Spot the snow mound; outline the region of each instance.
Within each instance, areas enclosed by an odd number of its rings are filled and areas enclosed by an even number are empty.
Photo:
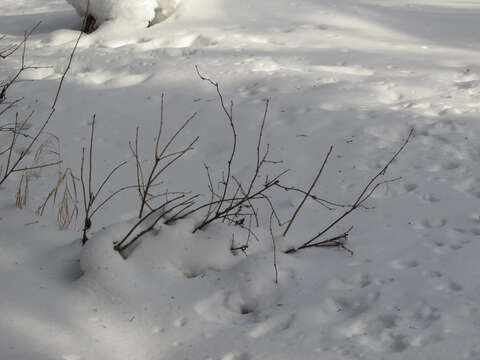
[[[86,13],[88,4],[90,14],[96,18],[96,25],[113,20],[120,20],[139,25],[146,26],[151,22],[160,21],[169,16],[175,11],[181,0],[137,0],[133,1],[129,0],[90,0],[89,5],[87,0],[65,0],[74,7],[78,14],[83,17]]]
[[[231,250],[241,245],[248,244],[248,254],[271,252],[271,243],[265,230],[257,229],[257,235],[265,241],[248,239],[248,233],[224,224],[212,224],[207,230],[192,234],[195,222],[191,219],[180,220],[176,225],[161,225],[156,231],[145,235],[126,262],[113,248],[113,244],[120,239],[127,231],[129,227],[128,223],[122,223],[109,227],[95,235],[86,245],[83,250],[81,262],[82,270],[87,274],[97,276],[107,270],[116,274],[122,273],[126,263],[133,263],[141,271],[147,273],[162,272],[167,268],[177,274],[182,274],[189,279],[204,274],[210,270],[218,271],[230,268],[245,259],[240,250]]]

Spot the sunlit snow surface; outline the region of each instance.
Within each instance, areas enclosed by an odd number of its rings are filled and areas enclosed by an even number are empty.
[[[58,231],[50,207],[43,218],[33,213],[56,181],[56,169],[37,171],[31,181],[28,209],[15,209],[15,196],[20,175],[11,177],[0,189],[0,360],[124,360],[222,360],[479,359],[480,320],[480,213],[479,209],[480,187],[480,35],[478,31],[480,5],[473,1],[394,0],[261,0],[186,0],[169,19],[148,29],[122,21],[105,21],[96,32],[82,38],[48,130],[61,138],[62,167],[71,167],[78,177],[82,147],[88,147],[91,118],[96,113],[94,182],[97,186],[116,164],[129,161],[105,188],[107,194],[122,186],[136,184],[135,164],[129,145],[139,127],[141,153],[149,166],[159,121],[161,97],[165,94],[165,137],[172,133],[195,111],[197,115],[178,141],[178,148],[201,136],[194,149],[162,179],[169,190],[209,194],[205,163],[218,180],[231,152],[231,133],[212,86],[198,78],[195,68],[219,83],[226,101],[233,100],[238,142],[233,175],[247,183],[255,168],[257,136],[266,98],[271,99],[263,141],[270,144],[271,158],[285,163],[269,167],[272,174],[291,168],[283,182],[308,189],[330,145],[335,147],[314,194],[347,205],[392,156],[413,126],[416,135],[388,171],[386,179],[403,178],[380,188],[367,204],[369,208],[357,211],[330,233],[331,237],[353,226],[348,244],[354,255],[338,249],[313,249],[287,255],[279,250],[308,240],[337,214],[309,201],[305,204],[286,239],[277,238],[279,285],[274,284],[273,252],[267,217],[256,231],[259,241],[252,239],[247,254],[231,254],[232,237],[239,244],[246,241],[246,232],[219,222],[192,236],[197,217],[169,226],[162,224],[139,245],[126,262],[111,247],[127,232],[138,214],[138,194],[125,192],[95,216],[90,240],[84,248],[79,245],[81,219],[68,231]],[[26,72],[11,96],[26,98],[15,110],[24,115],[36,110],[31,125],[37,127],[47,114],[77,36],[82,20],[65,0],[1,0],[0,5],[0,48],[23,38],[24,31],[42,20],[40,27],[27,43],[26,62],[43,68]],[[287,220],[303,196],[281,191],[273,200],[281,219]],[[1,61],[0,80],[14,73],[19,66],[20,54]],[[14,121],[16,112],[10,112],[6,121]],[[0,133],[1,145],[5,145],[6,133]]]

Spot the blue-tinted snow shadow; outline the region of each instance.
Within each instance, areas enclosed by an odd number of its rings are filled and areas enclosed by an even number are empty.
[[[80,17],[76,14],[74,10],[68,11],[45,12],[40,13],[21,15],[0,16],[0,34],[5,34],[13,36],[22,36],[27,31],[35,26],[36,24],[41,23],[35,33],[39,34],[46,33],[61,29],[77,30],[81,28],[82,21]]]
[[[478,20],[480,17],[480,10],[479,6],[470,8],[466,7],[462,7],[435,5],[395,6],[372,4],[360,4],[356,2],[348,6],[343,6],[340,11],[363,20],[369,21],[419,40],[442,46],[447,46],[459,48],[467,48],[478,47],[480,42],[480,34],[478,30]]]

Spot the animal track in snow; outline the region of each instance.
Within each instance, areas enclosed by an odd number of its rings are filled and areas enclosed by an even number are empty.
[[[250,360],[251,358],[249,354],[245,352],[240,353],[238,354],[230,352],[222,356],[221,360]]]
[[[350,278],[344,279],[333,279],[329,284],[330,289],[347,289],[360,288],[364,288],[368,286],[372,283],[372,279],[371,275],[366,273],[365,274],[359,273],[361,274],[356,274]]]
[[[274,332],[279,333],[277,332],[283,331],[289,328],[293,322],[295,318],[295,314],[281,314],[283,315],[278,315],[270,318],[257,325],[256,327],[249,332],[249,336],[253,338],[258,338],[263,336],[269,333]]]
[[[438,202],[440,201],[440,197],[436,194],[432,193],[426,193],[421,196],[421,199],[425,202],[429,202],[431,203]]]
[[[183,327],[187,324],[188,320],[187,318],[182,316],[183,317],[180,317],[174,321],[174,326],[178,328],[179,327]]]
[[[414,321],[417,328],[425,329],[429,328],[432,324],[441,318],[441,314],[439,309],[435,307],[430,305],[427,302],[423,301],[416,305],[414,311],[409,318]]]
[[[353,317],[358,316],[368,310],[380,297],[380,292],[376,291],[372,291],[365,295],[352,297],[340,296],[341,297],[327,298],[325,301],[325,308],[327,312],[342,312],[345,316],[349,317]]]
[[[413,259],[411,260],[395,260],[391,262],[391,265],[393,269],[399,270],[410,269],[415,268],[419,266],[419,262],[417,260]]]
[[[454,292],[458,292],[463,290],[463,286],[454,281],[448,280],[438,284],[435,288],[437,289],[435,290],[443,291]]]
[[[443,277],[443,273],[439,271],[432,270],[430,271],[426,271],[422,272],[422,276],[432,279],[438,279]]]
[[[432,217],[434,218],[427,218],[416,221],[413,223],[413,227],[418,230],[426,229],[439,228],[444,227],[442,226],[446,225],[447,221],[446,219],[437,217]]]

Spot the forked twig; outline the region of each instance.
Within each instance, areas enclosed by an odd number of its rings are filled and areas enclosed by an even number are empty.
[[[192,114],[177,130],[168,140],[164,146],[160,149],[160,143],[163,131],[164,121],[164,94],[162,94],[161,99],[160,121],[159,128],[155,142],[154,151],[154,162],[147,179],[145,183],[144,172],[139,159],[138,127],[136,132],[135,149],[131,149],[135,155],[137,170],[137,184],[141,202],[138,218],[142,218],[146,207],[152,209],[148,199],[155,197],[150,194],[150,189],[155,185],[157,180],[167,169],[188,152],[192,150],[194,145],[198,140],[198,136],[187,146],[182,150],[171,153],[167,153],[177,138],[191,121],[196,117],[197,113]]]
[[[319,171],[311,185],[309,189],[306,193],[303,199],[294,212],[287,226],[282,235],[284,237],[286,236],[295,219],[303,205],[307,199],[310,195],[313,189],[317,183],[321,175],[330,156],[333,149],[333,146],[331,146],[321,166]]]
[[[385,175],[390,166],[404,149],[414,134],[414,130],[413,128],[409,131],[408,135],[400,147],[379,172],[369,180],[367,184],[365,185],[353,204],[345,211],[341,214],[321,231],[299,247],[287,250],[286,253],[291,253],[306,248],[324,246],[330,246],[330,244],[337,246],[344,247],[343,243],[339,243],[337,237],[317,242],[317,240],[352,213],[363,205],[381,185],[401,179],[398,178],[377,182],[380,177]],[[341,238],[347,240],[349,231],[339,236]]]

